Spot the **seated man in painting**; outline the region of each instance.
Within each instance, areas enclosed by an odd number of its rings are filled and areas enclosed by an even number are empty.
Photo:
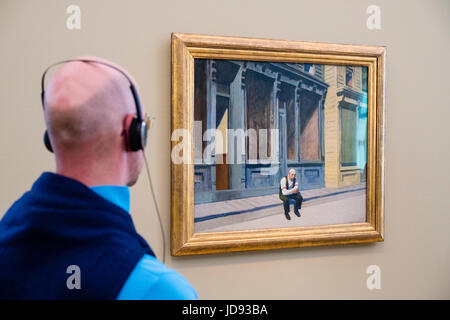
[[[298,183],[296,180],[296,169],[290,169],[288,175],[282,178],[280,182],[279,197],[283,202],[285,215],[287,220],[291,219],[289,214],[290,210],[290,203],[294,203],[294,212],[297,217],[301,216],[299,209],[301,209],[301,206],[303,199],[299,190]]]

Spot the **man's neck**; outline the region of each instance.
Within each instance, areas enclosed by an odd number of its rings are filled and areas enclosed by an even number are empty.
[[[80,182],[89,187],[107,185],[126,186],[126,183],[122,183],[122,179],[115,178],[110,176],[102,176],[87,174],[85,173],[81,174],[71,171],[56,171],[56,173],[76,180]]]
[[[123,165],[111,163],[113,161],[92,161],[88,164],[81,161],[72,161],[68,163],[57,162],[57,166],[56,173],[79,181],[89,187],[94,186],[108,185],[125,186],[127,185],[125,170],[123,170]]]

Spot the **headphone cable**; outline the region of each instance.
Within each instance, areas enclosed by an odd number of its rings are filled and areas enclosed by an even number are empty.
[[[154,191],[152,182],[149,168],[144,149],[142,151],[144,158],[147,174],[148,179],[152,196],[157,213],[158,218],[160,226],[162,239],[163,245],[163,252],[162,261],[164,265],[165,263],[165,251],[166,253],[165,246],[165,235],[159,210]]]

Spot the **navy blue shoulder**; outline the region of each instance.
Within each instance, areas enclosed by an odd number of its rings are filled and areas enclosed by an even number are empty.
[[[131,216],[121,208],[103,198],[83,184],[73,179],[52,173],[46,172],[33,184],[32,188],[16,201],[0,221],[0,284],[0,298],[51,299],[115,299],[127,277],[144,254],[155,255],[146,242],[136,231]],[[71,265],[78,265],[82,274],[82,290],[68,290],[66,284],[67,277],[66,268]]]

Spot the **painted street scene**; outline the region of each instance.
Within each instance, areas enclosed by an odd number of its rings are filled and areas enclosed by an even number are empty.
[[[195,161],[194,170],[194,220],[195,232],[212,232],[351,223],[366,221],[367,105],[367,67],[240,61],[195,59],[194,150]]]

